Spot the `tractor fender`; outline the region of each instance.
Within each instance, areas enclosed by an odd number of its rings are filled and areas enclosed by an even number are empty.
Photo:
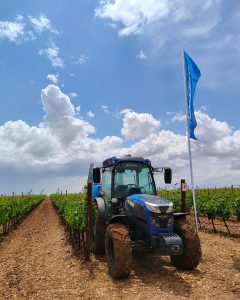
[[[100,220],[103,224],[106,224],[107,222],[107,216],[106,205],[104,199],[100,197],[98,197],[93,200],[97,203],[98,211],[98,216]]]
[[[109,224],[114,224],[119,223],[124,225],[128,225],[128,217],[125,215],[116,215],[110,219]]]

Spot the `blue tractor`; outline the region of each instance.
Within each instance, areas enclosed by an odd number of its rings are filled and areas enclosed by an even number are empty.
[[[113,278],[125,278],[129,276],[131,271],[131,264],[134,253],[145,252],[156,252],[162,255],[167,255],[171,257],[171,263],[175,266],[182,269],[187,270],[193,269],[198,265],[201,258],[201,250],[200,241],[194,227],[186,218],[186,213],[173,213],[173,203],[158,196],[154,179],[154,172],[164,171],[165,184],[171,183],[172,173],[170,168],[162,168],[154,169],[151,164],[151,160],[138,157],[125,156],[121,158],[112,157],[104,161],[102,167],[93,169],[93,187],[92,191],[94,203],[96,211],[92,219],[91,248],[93,253],[97,254],[106,253],[109,272]]]

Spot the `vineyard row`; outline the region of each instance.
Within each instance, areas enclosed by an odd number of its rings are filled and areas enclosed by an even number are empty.
[[[5,232],[9,231],[12,226],[28,213],[45,198],[46,198],[46,195],[31,195],[27,196],[1,196],[0,199],[0,225],[2,229],[2,233],[4,234]]]

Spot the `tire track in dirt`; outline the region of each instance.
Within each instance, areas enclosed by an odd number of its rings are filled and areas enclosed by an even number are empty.
[[[211,299],[240,299],[240,271],[236,266],[233,260],[240,251],[240,240],[202,232],[200,236],[202,244],[203,260],[195,271],[188,272],[178,270],[171,266],[167,257],[160,257],[156,254],[147,254],[134,258],[132,274],[129,279],[115,281],[111,279],[107,273],[107,268],[105,256],[92,256],[90,262],[85,262],[82,256],[76,256],[70,244],[65,230],[50,200],[46,199],[27,217],[17,229],[4,239],[0,246],[0,299],[90,299]]]

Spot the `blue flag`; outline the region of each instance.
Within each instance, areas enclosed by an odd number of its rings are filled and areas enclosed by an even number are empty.
[[[189,126],[190,138],[197,140],[196,135],[195,137],[194,131],[197,125],[196,119],[194,113],[194,109],[193,102],[196,86],[197,83],[201,75],[200,71],[197,66],[187,53],[184,51],[185,70],[186,78],[186,89],[187,101],[189,117]]]

